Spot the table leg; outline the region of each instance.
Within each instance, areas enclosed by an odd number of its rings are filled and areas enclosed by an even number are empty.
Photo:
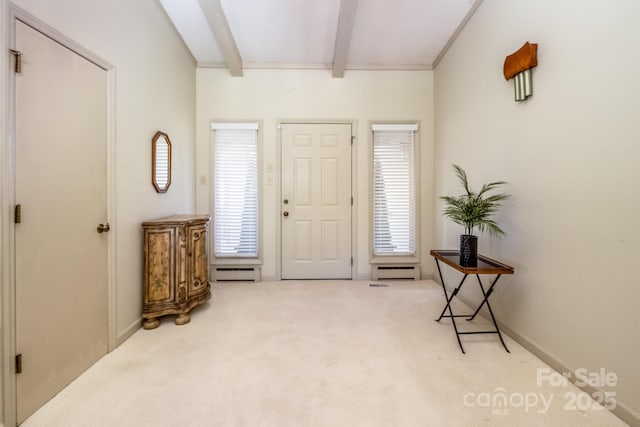
[[[449,309],[451,315],[451,309],[450,304],[454,297],[456,296],[463,284],[468,275],[465,275],[462,279],[458,286],[453,290],[450,297],[447,297],[447,293],[446,288],[444,290],[447,303],[437,321],[440,321],[444,315],[447,309]],[[465,316],[455,316],[458,317],[467,317]],[[444,287],[444,283],[443,281],[443,285]]]
[[[436,259],[436,262],[441,282],[447,303],[443,311],[437,320],[435,320],[439,322],[448,308],[449,315],[445,317],[450,317],[452,321],[456,335],[457,340],[463,354],[466,354],[460,339],[459,334],[455,320],[455,316],[452,311],[450,304],[452,300],[459,290],[464,282],[468,275],[465,274],[458,286],[453,291],[450,298],[448,295],[443,277],[438,259]]]
[[[489,295],[493,292],[494,287],[501,275],[497,275],[496,277],[490,286],[486,293],[482,283],[480,277],[476,274],[477,280],[482,292],[483,296],[483,300],[479,305],[476,310],[467,320],[472,321],[479,312],[484,304],[488,303],[488,299]]]
[[[485,291],[481,281],[479,275],[476,275],[478,283],[480,287],[483,294],[483,299],[476,310],[473,315],[465,320],[469,321],[473,320],[480,310],[485,303],[486,303],[489,312],[493,323],[495,328],[495,332],[497,333],[502,344],[506,351],[510,354],[510,350],[507,347],[502,336],[498,326],[488,299],[492,292],[497,282],[501,275],[497,275],[496,277],[486,292]]]

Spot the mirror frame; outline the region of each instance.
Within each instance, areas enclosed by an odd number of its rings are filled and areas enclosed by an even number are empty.
[[[158,130],[152,139],[152,183],[157,193],[166,193],[171,183],[172,167],[172,148],[170,140],[167,134]],[[166,141],[168,149],[167,182],[163,187],[159,186],[157,181],[156,158],[158,147],[157,141],[162,138]]]

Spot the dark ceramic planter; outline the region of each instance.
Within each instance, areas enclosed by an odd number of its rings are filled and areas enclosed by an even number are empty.
[[[477,267],[477,236],[469,235],[460,235],[460,265],[467,267]]]

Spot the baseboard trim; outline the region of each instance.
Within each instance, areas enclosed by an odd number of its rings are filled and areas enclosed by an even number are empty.
[[[142,316],[133,322],[122,332],[117,336],[116,341],[116,348],[120,346],[123,343],[142,327]]]
[[[501,331],[544,362],[548,364],[551,368],[560,373],[565,372],[571,372],[575,374],[574,370],[569,368],[563,363],[556,358],[545,351],[529,339],[513,330],[501,322],[497,322]],[[640,415],[636,413],[623,402],[616,400],[616,407],[610,412],[632,427],[640,427]],[[567,379],[581,390],[590,395],[596,392],[603,392],[599,388],[586,385],[580,386],[576,384],[576,374]],[[478,303],[458,293],[457,298],[469,307],[477,307]],[[484,318],[490,321],[490,318],[483,307],[479,314]],[[453,289],[447,286],[447,291],[452,293]],[[438,286],[442,286],[437,280]]]
[[[575,383],[577,379],[574,370],[569,368],[563,363],[543,350],[530,340],[502,323],[498,322],[500,330],[533,354],[545,362],[553,369],[558,372],[572,372],[574,375],[567,379],[579,388],[579,389],[592,396],[597,392],[603,392],[599,388],[586,385],[580,386]],[[625,404],[619,401],[616,396],[616,406],[611,412],[623,421],[633,427],[640,427],[640,416],[636,414]],[[483,317],[488,317],[483,312]],[[462,301],[467,305],[467,301]]]

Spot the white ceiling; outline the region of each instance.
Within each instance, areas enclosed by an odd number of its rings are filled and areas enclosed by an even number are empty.
[[[482,0],[159,0],[200,67],[228,67],[233,75],[242,75],[242,68],[312,68],[333,69],[334,77],[341,77],[345,69],[433,69],[445,49]]]

